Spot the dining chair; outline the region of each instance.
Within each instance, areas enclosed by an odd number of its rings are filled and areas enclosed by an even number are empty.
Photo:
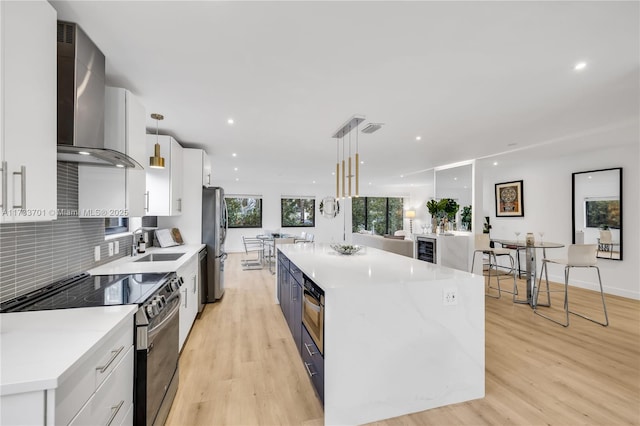
[[[241,259],[242,270],[249,270],[262,269],[262,263],[263,243],[261,239],[253,237],[248,237],[242,236],[243,244],[246,256],[245,258]]]
[[[482,253],[483,260],[484,258],[485,254],[488,258],[488,274],[487,291],[485,295],[497,299],[501,297],[501,292],[505,292],[513,295],[513,299],[515,302],[518,291],[516,282],[515,265],[509,249],[491,247],[490,234],[481,234],[475,234],[475,241],[471,272],[473,273],[477,253]],[[508,275],[513,275],[513,291],[503,290],[500,285],[501,280],[500,276],[506,274],[500,274],[498,268],[497,256],[508,256],[511,266]],[[491,269],[495,269],[497,287],[491,286]],[[491,294],[492,289],[499,291],[497,296]],[[483,275],[485,263],[483,262]]]
[[[597,263],[598,244],[589,244],[583,245],[577,244],[573,244],[568,247],[567,259],[543,259],[538,287],[534,289],[534,313],[565,327],[569,326],[569,314],[575,315],[604,326],[608,326],[609,323],[600,272]],[[604,315],[604,322],[600,322],[596,320],[579,313],[569,310],[568,286],[569,278],[569,273],[572,268],[594,268],[597,272]],[[538,311],[538,301],[543,273],[550,263],[564,265],[564,273],[565,281],[563,290],[550,290],[548,279],[546,279],[546,290],[549,307],[551,305],[550,292],[564,292],[564,305],[565,321],[562,322],[544,314]]]
[[[598,251],[609,252],[611,259],[613,255],[613,245],[612,234],[610,230],[599,230],[598,247]]]

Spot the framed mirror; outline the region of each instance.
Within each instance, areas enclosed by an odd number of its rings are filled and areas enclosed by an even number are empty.
[[[573,203],[572,208],[573,244],[598,244],[598,257],[615,260],[623,260],[623,250],[622,185],[622,168],[605,169],[572,173],[572,195]]]

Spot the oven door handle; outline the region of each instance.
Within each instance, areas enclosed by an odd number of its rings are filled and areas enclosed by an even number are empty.
[[[149,346],[152,347],[152,341],[155,336],[161,332],[165,328],[166,328],[173,318],[179,313],[180,305],[178,296],[178,302],[174,306],[166,317],[158,324],[152,327],[149,327],[148,332],[148,339],[150,343]]]
[[[321,310],[321,306],[322,305],[311,302],[316,300],[311,294],[305,291],[304,296],[304,303],[309,306],[312,310],[319,313]]]

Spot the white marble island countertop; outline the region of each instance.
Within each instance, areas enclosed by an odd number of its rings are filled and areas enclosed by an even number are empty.
[[[377,249],[364,246],[360,252],[350,255],[343,255],[338,253],[326,244],[310,244],[284,244],[277,247],[299,268],[318,285],[326,290],[332,288],[367,287],[382,285],[425,282],[425,281],[465,279],[472,275],[466,272],[441,266]]]
[[[309,278],[325,290],[324,329],[324,420],[327,425],[362,424],[483,397],[485,381],[484,330],[484,278],[480,276],[371,248],[353,255],[340,255],[327,245],[305,243],[278,246],[279,250]],[[453,299],[446,297],[455,294]]]
[[[117,306],[67,309],[27,312],[5,313],[0,314],[0,396],[55,388],[66,379],[100,341],[109,336],[109,333],[124,321],[130,321],[133,328],[133,315],[138,309],[138,305],[121,305]]]
[[[126,256],[116,260],[89,270],[88,273],[92,275],[112,275],[142,273],[157,273],[172,272],[176,271],[202,249],[206,246],[203,244],[189,244],[163,248],[155,247],[148,248],[145,253],[134,256]],[[174,261],[160,261],[138,262],[141,258],[153,253],[184,253],[184,255]]]

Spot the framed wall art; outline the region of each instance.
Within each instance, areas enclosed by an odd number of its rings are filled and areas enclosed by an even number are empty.
[[[524,217],[523,188],[523,180],[500,183],[495,184],[496,217]]]

